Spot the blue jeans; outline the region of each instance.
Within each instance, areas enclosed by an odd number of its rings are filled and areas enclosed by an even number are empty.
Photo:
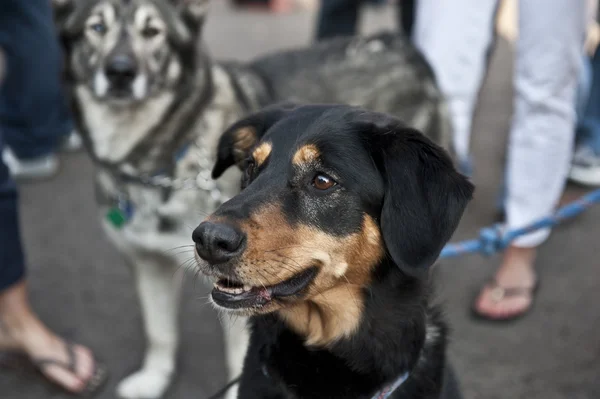
[[[17,157],[23,159],[38,157],[52,153],[64,136],[70,133],[72,129],[66,98],[63,91],[61,76],[62,59],[52,15],[51,2],[47,0],[0,0],[0,47],[4,51],[6,62],[6,76],[0,88],[0,128],[3,132],[5,144],[10,147]]]
[[[597,49],[591,60],[591,86],[587,97],[587,101],[581,108],[584,114],[578,113],[579,119],[577,131],[577,140],[579,144],[589,146],[593,149],[596,154],[600,156],[600,51]]]
[[[0,159],[0,292],[22,279],[24,275],[24,257],[20,237],[18,221],[18,213],[17,190],[14,182],[10,177],[8,169]],[[3,148],[3,143],[2,134],[0,131],[0,152]]]
[[[359,9],[363,3],[368,2],[367,0],[321,0],[321,4],[318,17],[316,37],[317,40],[322,40],[339,36],[355,36],[358,21]],[[414,20],[415,4],[416,0],[401,0],[397,8],[397,13],[399,28],[409,37],[410,37]],[[369,0],[372,2],[379,3],[379,1]]]
[[[0,84],[0,153],[7,144],[20,159],[40,156],[53,152],[63,136],[71,131],[71,124],[61,82],[61,57],[52,18],[52,12],[49,0],[0,0],[0,46],[4,52],[7,70],[4,79]],[[4,290],[22,279],[25,273],[25,261],[22,247],[18,222],[18,206],[16,185],[11,178],[7,167],[0,159],[0,291]]]

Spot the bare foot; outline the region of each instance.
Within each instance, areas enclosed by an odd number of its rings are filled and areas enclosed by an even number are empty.
[[[22,350],[21,346],[18,340],[13,336],[8,328],[0,316],[0,351],[13,350]]]
[[[289,12],[293,9],[293,5],[291,1],[289,0],[272,0],[270,3],[270,10],[275,13],[285,13]]]
[[[536,248],[520,248],[511,246],[506,250],[501,266],[497,271],[495,277],[496,286],[489,284],[483,288],[475,304],[475,311],[484,317],[497,320],[507,320],[521,315],[531,308],[533,297],[533,289],[536,284],[536,276],[534,268],[536,253]],[[509,295],[510,289],[518,289],[518,294]]]
[[[0,293],[0,350],[20,351],[28,355],[32,362],[43,360],[51,360],[66,365],[70,363],[69,354],[65,342],[49,330],[32,312],[27,302],[25,284],[21,283]],[[40,370],[47,378],[68,390],[74,393],[79,393],[84,389],[94,370],[94,357],[90,350],[79,345],[74,345],[75,373],[63,367],[53,364],[47,364],[40,366]]]

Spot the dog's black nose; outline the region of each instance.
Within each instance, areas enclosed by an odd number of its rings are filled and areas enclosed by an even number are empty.
[[[196,250],[201,258],[212,264],[219,264],[224,263],[238,255],[243,251],[245,244],[245,235],[235,228],[225,224],[219,223],[203,222],[193,231],[192,238],[196,244]]]
[[[112,84],[123,85],[131,83],[135,79],[137,72],[137,64],[133,55],[125,54],[118,54],[108,58],[105,68],[105,72],[107,77]]]

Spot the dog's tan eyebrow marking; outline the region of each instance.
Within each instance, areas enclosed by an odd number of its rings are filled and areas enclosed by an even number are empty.
[[[318,159],[320,155],[320,152],[317,147],[313,144],[304,145],[297,150],[292,159],[292,163],[297,166],[300,166],[312,163]]]
[[[253,150],[252,155],[257,165],[258,166],[262,165],[268,158],[270,156],[272,149],[272,144],[269,142],[264,142],[257,147]]]

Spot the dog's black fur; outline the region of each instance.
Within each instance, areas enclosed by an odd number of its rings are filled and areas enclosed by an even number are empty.
[[[357,283],[351,273],[366,266],[350,262],[345,275],[326,287],[322,280],[332,265],[312,260],[310,254],[294,257],[295,272],[317,270],[301,291],[281,298],[268,296],[269,302],[241,309],[233,295],[223,300],[216,287],[211,296],[220,307],[251,315],[251,338],[239,392],[239,398],[368,398],[407,371],[411,375],[391,397],[399,399],[460,398],[460,392],[446,361],[446,326],[438,308],[430,304],[429,269],[454,231],[472,194],[473,186],[457,172],[445,151],[422,134],[392,117],[347,106],[321,105],[295,106],[290,104],[268,108],[235,124],[222,136],[218,151],[218,160],[213,173],[216,178],[233,163],[233,137],[242,129],[251,129],[256,136],[255,147],[268,142],[271,150],[260,163],[249,153],[241,193],[223,205],[194,231],[201,271],[217,280],[225,278],[235,285],[252,284],[251,273],[277,273],[277,269],[261,267],[260,259],[246,257],[257,246],[249,231],[255,229],[258,235],[270,234],[256,216],[257,210],[276,203],[285,223],[280,225],[282,238],[287,228],[293,233],[305,226],[345,243],[344,239],[364,231],[366,218],[373,220],[381,237],[381,256],[375,257],[366,277],[361,277],[359,293],[354,299],[361,303],[355,329],[325,342],[309,344],[305,335],[292,326],[282,312],[289,307],[304,302],[313,304],[319,317],[327,319],[326,308],[319,308],[319,295],[326,296],[332,284]],[[215,261],[209,246],[214,244],[206,226],[231,225],[244,242],[227,259]],[[299,149],[307,145],[318,150],[317,159],[298,166],[296,159]],[[319,190],[315,178],[320,174],[335,180],[335,185]],[[292,265],[283,254],[278,267],[283,269]],[[371,251],[368,242],[359,242],[360,250]],[[272,285],[284,279],[273,280],[262,275]],[[307,253],[315,247],[303,247]],[[315,294],[314,287],[322,289]]]

